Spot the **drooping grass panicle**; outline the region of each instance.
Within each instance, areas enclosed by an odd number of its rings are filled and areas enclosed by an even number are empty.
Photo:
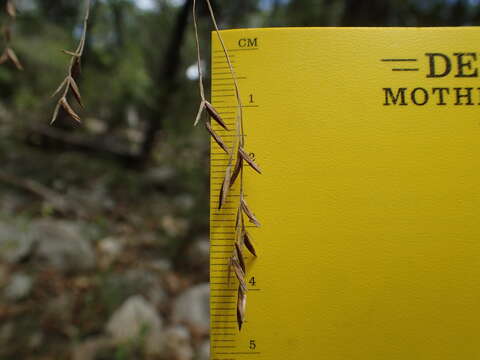
[[[52,98],[60,94],[51,119],[51,125],[55,122],[58,116],[60,109],[63,109],[69,117],[70,116],[74,121],[81,122],[81,117],[75,111],[68,101],[69,95],[72,95],[80,106],[84,107],[79,87],[74,77],[80,72],[81,66],[81,59],[84,51],[86,39],[87,29],[90,11],[90,0],[86,0],[86,7],[83,19],[83,28],[79,42],[75,51],[62,50],[63,53],[71,57],[66,76],[59,86],[53,94]]]
[[[237,302],[237,322],[240,331],[245,321],[246,311],[246,298],[247,288],[246,277],[247,269],[244,252],[245,248],[256,257],[257,253],[250,237],[246,230],[244,215],[257,226],[261,226],[254,214],[244,200],[244,171],[243,167],[245,163],[257,172],[261,173],[260,167],[248,154],[245,150],[245,143],[243,105],[237,76],[228,51],[219,29],[210,0],[205,0],[216,35],[220,44],[233,81],[236,103],[236,119],[234,140],[230,150],[219,134],[214,131],[209,121],[206,122],[206,128],[212,138],[229,156],[218,198],[218,210],[222,209],[227,200],[228,195],[234,184],[239,181],[239,200],[237,204],[237,213],[235,229],[235,239],[234,248],[229,262],[228,277],[230,284],[230,274],[233,269],[239,284]],[[194,124],[197,125],[205,112],[220,126],[227,130],[227,126],[220,114],[215,108],[205,97],[201,56],[196,9],[196,0],[193,0],[193,18],[197,55],[197,62],[199,78],[199,89],[201,101]]]
[[[23,70],[23,66],[18,57],[13,49],[12,44],[12,28],[14,24],[16,19],[17,13],[16,7],[13,0],[7,0],[5,4],[5,11],[7,15],[7,21],[4,25],[2,29],[2,36],[5,44],[5,48],[0,56],[0,65],[6,63],[12,63],[17,70]]]

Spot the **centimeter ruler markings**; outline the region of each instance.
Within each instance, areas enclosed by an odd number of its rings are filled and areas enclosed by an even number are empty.
[[[238,181],[232,188],[223,209],[218,210],[220,192],[229,158],[217,144],[212,139],[211,147],[210,214],[210,280],[211,360],[234,360],[253,357],[258,358],[262,354],[257,344],[253,327],[255,322],[248,317],[240,333],[237,324],[237,293],[238,283],[233,272],[229,271],[229,259],[233,252],[235,233],[235,222],[239,199],[239,185]],[[224,54],[217,41],[213,45],[212,64],[212,103],[228,126],[228,131],[223,129],[215,123],[212,123],[213,128],[222,138],[229,148],[236,143],[236,124],[237,102],[233,80]],[[238,47],[230,47],[229,52],[230,58],[238,79],[240,92],[249,79],[246,67],[242,67],[242,62],[248,57],[255,56],[256,51],[260,50],[258,46],[239,48],[241,38],[235,43]],[[253,95],[241,93],[243,105],[243,113],[244,123],[248,122],[250,117],[259,105],[252,102]],[[254,274],[249,272],[247,276],[249,290],[247,294],[248,299],[261,294],[261,289],[256,287]],[[247,265],[252,256],[245,255]],[[246,140],[248,143],[248,134],[244,134]],[[248,198],[248,188],[244,195]]]

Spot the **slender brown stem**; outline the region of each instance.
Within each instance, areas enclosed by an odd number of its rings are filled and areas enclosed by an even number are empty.
[[[203,74],[201,62],[201,57],[200,44],[198,30],[198,21],[196,11],[196,0],[193,0],[192,14],[193,20],[196,47],[197,55],[197,62],[199,81],[199,88],[200,94],[202,101],[206,101],[203,80]]]

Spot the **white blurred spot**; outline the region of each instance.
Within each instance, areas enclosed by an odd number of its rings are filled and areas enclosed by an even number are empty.
[[[150,11],[158,9],[158,0],[134,0],[137,7],[142,10],[146,11]],[[167,3],[171,6],[175,7],[179,7],[185,4],[185,0],[167,0]]]
[[[157,8],[157,4],[156,0],[135,0],[136,5],[139,9],[147,11],[154,10]]]
[[[189,66],[186,71],[186,77],[190,80],[195,81],[193,80],[198,80],[199,76],[198,67],[197,63],[194,64]],[[205,67],[203,61],[201,64],[202,72],[206,71],[205,70]]]

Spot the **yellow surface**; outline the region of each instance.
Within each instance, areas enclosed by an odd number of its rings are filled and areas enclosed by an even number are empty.
[[[235,328],[235,283],[227,284],[225,269],[233,238],[231,234],[237,197],[232,196],[226,209],[218,213],[216,206],[225,160],[217,145],[212,144],[211,275],[212,359],[311,360],[434,360],[480,359],[480,106],[479,77],[456,78],[457,62],[452,53],[479,51],[480,28],[287,28],[222,31],[233,58],[245,107],[246,150],[253,153],[264,173],[260,176],[246,169],[246,188],[249,204],[263,226],[251,231],[259,256],[249,267],[249,278],[254,275],[256,283],[248,293],[247,322],[241,333]],[[425,87],[472,88],[472,105],[454,105],[455,98],[450,95],[443,106],[433,97],[427,105],[384,106],[384,89]],[[234,122],[235,100],[224,58],[214,34],[212,101],[229,123]],[[429,63],[426,54],[441,52],[452,58],[452,74],[442,78],[427,78]],[[257,38],[257,48],[239,48],[239,39]],[[387,58],[417,58],[417,63],[380,61]],[[473,68],[462,68],[467,73],[472,73],[480,62],[471,56]],[[420,71],[391,71],[396,67],[418,67]],[[249,103],[251,93],[255,103]]]

